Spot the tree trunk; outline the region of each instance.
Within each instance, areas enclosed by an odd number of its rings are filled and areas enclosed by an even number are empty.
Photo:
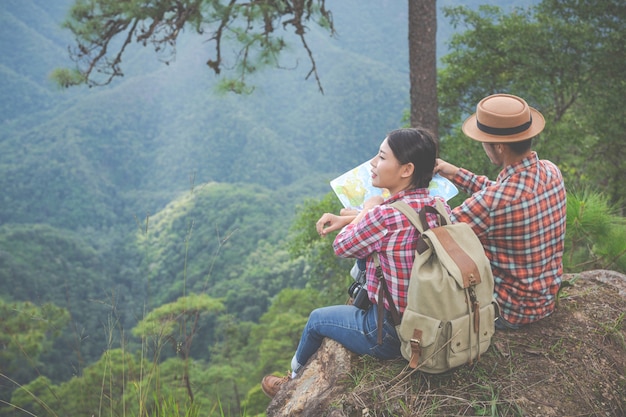
[[[409,23],[408,34],[410,78],[410,98],[411,102],[410,123],[412,127],[420,126],[429,129],[438,137],[438,115],[436,57],[436,33],[437,19],[436,0],[408,0],[409,6],[408,19]]]

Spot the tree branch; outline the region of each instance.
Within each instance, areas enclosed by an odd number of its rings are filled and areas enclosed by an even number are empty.
[[[147,46],[150,42],[158,54],[170,49],[175,56],[176,40],[186,25],[193,25],[198,34],[209,32],[208,40],[214,44],[215,56],[207,60],[207,64],[218,76],[224,68],[223,43],[230,31],[234,36],[234,41],[241,43],[232,68],[238,68],[239,83],[245,85],[245,76],[257,70],[259,64],[271,63],[279,69],[278,56],[286,44],[281,38],[273,35],[277,25],[282,24],[283,29],[293,28],[294,33],[299,37],[311,63],[311,69],[305,79],[313,74],[321,93],[324,94],[313,53],[306,40],[306,22],[319,18],[316,23],[330,31],[332,37],[335,33],[331,13],[325,7],[325,0],[255,0],[244,2],[232,0],[225,6],[202,0],[155,0],[130,14],[123,4],[104,0],[97,0],[87,8],[77,0],[65,24],[76,36],[77,47],[69,54],[77,64],[82,81],[91,86],[108,84],[116,77],[124,75],[120,65],[129,45],[134,42]],[[120,34],[123,38],[116,52],[110,52]],[[96,78],[95,73],[106,75],[104,80]],[[254,48],[259,48],[259,54],[252,55]],[[243,22],[243,27],[237,27],[238,22]]]

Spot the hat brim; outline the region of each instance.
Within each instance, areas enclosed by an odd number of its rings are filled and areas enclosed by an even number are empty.
[[[478,128],[476,117],[476,113],[466,119],[462,126],[462,130],[464,134],[473,139],[480,142],[493,143],[509,143],[518,142],[532,138],[538,135],[545,128],[545,120],[542,114],[534,108],[530,107],[532,122],[531,126],[526,131],[511,135],[495,135],[484,132]]]

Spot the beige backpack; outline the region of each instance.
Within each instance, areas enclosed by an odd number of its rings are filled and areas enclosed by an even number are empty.
[[[404,214],[421,233],[417,247],[408,290],[407,306],[400,320],[381,271],[377,254],[375,260],[381,284],[379,294],[379,319],[382,313],[382,294],[386,297],[392,311],[401,343],[402,356],[409,361],[409,366],[428,373],[441,373],[478,359],[489,348],[495,329],[494,321],[498,313],[498,306],[494,297],[494,281],[489,261],[479,240],[469,225],[464,223],[452,224],[442,203],[437,203],[438,208],[427,206],[418,214],[404,201],[397,201],[391,204]],[[438,227],[429,228],[426,218],[428,212],[438,215]]]

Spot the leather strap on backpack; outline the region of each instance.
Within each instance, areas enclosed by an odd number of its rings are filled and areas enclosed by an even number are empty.
[[[467,288],[481,283],[481,276],[477,266],[473,259],[459,245],[445,228],[436,228],[430,230],[434,233],[444,249],[452,259],[459,269],[463,280],[463,288]]]
[[[418,366],[421,354],[422,330],[418,329],[414,329],[412,338],[410,340],[411,353],[411,357],[409,363],[410,368],[414,369]]]

